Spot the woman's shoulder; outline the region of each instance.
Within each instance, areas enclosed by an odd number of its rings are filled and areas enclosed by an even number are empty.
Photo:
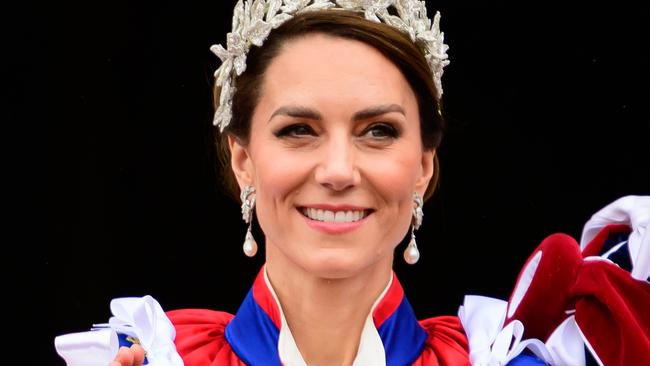
[[[232,320],[233,315],[227,312],[205,309],[180,309],[165,312],[176,330],[175,342],[176,348],[186,366],[201,365],[218,365],[237,366],[245,364],[237,357],[226,338],[225,331],[227,324]]]
[[[227,312],[208,309],[190,308],[186,309],[179,309],[166,311],[166,315],[174,325],[177,330],[180,328],[208,328],[223,329],[230,321],[233,317],[233,314]]]
[[[470,365],[468,353],[468,342],[461,323],[458,317],[454,316],[438,316],[425,319],[419,321],[420,325],[424,328],[428,335],[422,354],[414,364],[414,366],[427,365]]]

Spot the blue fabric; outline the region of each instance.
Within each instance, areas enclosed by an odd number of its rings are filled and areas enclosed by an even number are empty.
[[[411,365],[420,355],[424,346],[428,336],[426,332],[419,323],[406,297],[403,297],[402,301],[394,313],[379,326],[378,331],[383,343],[386,354],[386,366],[394,366]]]
[[[248,365],[258,365],[281,366],[281,362],[279,356],[277,348],[279,336],[279,330],[267,314],[257,303],[254,299],[252,290],[251,288],[236,315],[226,327],[225,332],[226,339],[240,359]]]
[[[585,366],[600,366],[599,364],[591,353],[591,351],[587,348],[586,344],[584,347],[585,359]]]
[[[527,354],[520,354],[509,362],[508,361],[507,366],[534,366],[547,365],[544,361],[533,355]]]
[[[619,244],[624,243],[623,245],[613,252],[609,254],[608,258],[625,270],[631,272],[632,268],[632,264],[629,252],[628,245],[627,241],[629,237],[629,233],[614,233],[609,235],[603,244],[603,246],[599,255],[603,255],[604,254]]]

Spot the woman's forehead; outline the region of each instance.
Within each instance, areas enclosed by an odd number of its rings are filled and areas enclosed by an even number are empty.
[[[297,38],[287,43],[271,63],[266,71],[262,91],[262,100],[266,99],[273,104],[285,104],[289,102],[303,104],[321,101],[325,103],[345,100],[362,104],[395,104],[405,106],[411,99],[415,100],[415,95],[401,71],[387,58],[371,46],[359,41],[317,34]]]

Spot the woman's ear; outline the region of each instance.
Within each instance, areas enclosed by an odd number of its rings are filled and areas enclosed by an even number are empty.
[[[239,185],[240,189],[246,186],[254,185],[254,167],[248,150],[243,146],[239,140],[231,135],[227,136],[231,157],[231,167]]]
[[[423,197],[431,180],[434,174],[435,165],[434,162],[434,158],[436,153],[435,149],[423,150],[419,176],[416,181],[415,190]]]

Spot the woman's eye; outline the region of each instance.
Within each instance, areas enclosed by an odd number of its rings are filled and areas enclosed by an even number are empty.
[[[388,124],[383,123],[379,123],[371,126],[365,130],[364,135],[371,138],[380,139],[394,138],[398,137],[398,131],[392,126]]]
[[[276,137],[293,137],[310,136],[315,135],[314,131],[309,125],[303,124],[295,124],[284,127],[277,132],[275,134]]]

